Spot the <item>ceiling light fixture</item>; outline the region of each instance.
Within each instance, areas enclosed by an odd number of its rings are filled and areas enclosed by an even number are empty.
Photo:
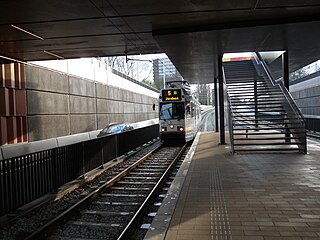
[[[44,53],[48,54],[55,57],[59,59],[63,59],[65,58],[61,56],[48,51],[44,50]]]
[[[1,55],[0,54],[0,58],[6,59],[7,60],[16,62],[24,64],[28,64],[27,63],[13,58],[8,57]]]
[[[44,38],[38,35],[32,33],[28,31],[14,25],[12,25],[10,26],[16,29],[28,34],[41,40],[44,40]]]

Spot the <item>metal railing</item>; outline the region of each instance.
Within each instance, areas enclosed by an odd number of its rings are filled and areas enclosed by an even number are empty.
[[[264,60],[262,58],[259,53],[254,53],[256,54],[253,54],[256,65],[255,66],[258,71],[256,71],[261,73],[259,74],[265,74],[272,85],[273,86],[278,86],[281,91],[284,97],[282,102],[287,114],[289,119],[295,119],[299,121],[299,126],[290,124],[290,122],[286,123],[287,124],[292,126],[291,130],[292,129],[294,129],[298,130],[289,132],[299,138],[298,139],[298,140],[301,144],[301,149],[300,146],[298,147],[306,153],[307,152],[306,139],[306,122],[302,113],[296,104],[292,96],[288,90],[284,85],[283,81],[275,81],[275,80],[268,66]]]
[[[222,71],[224,86],[226,86],[225,96],[227,96],[227,100],[228,118],[228,122],[229,134],[231,149],[231,153],[234,154],[234,138],[233,133],[234,135],[233,122],[234,114],[232,109],[232,105],[231,103],[229,94],[227,88],[226,79],[224,69],[222,66]]]
[[[63,184],[76,179],[82,176],[86,173],[114,159],[127,153],[159,136],[159,125],[157,124],[151,126],[117,134],[94,139],[74,144],[49,149],[7,159],[0,159],[0,216],[14,212],[20,207],[48,193],[55,193]]]

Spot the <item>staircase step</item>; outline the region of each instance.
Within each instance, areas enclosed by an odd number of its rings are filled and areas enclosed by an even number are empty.
[[[255,131],[262,130],[272,130],[287,129],[293,129],[290,127],[279,126],[275,127],[264,127],[252,128],[254,127],[248,128],[234,128],[234,130],[257,130]]]
[[[273,135],[285,134],[285,132],[263,132],[258,131],[254,132],[240,133],[235,133],[235,131],[233,135],[271,135],[275,134]],[[293,133],[289,133],[292,134],[301,134],[305,132],[295,132]]]
[[[273,145],[302,145],[302,143],[290,142],[271,142],[267,143],[238,143],[240,144],[234,143],[234,146],[258,146]]]
[[[270,102],[268,101],[276,102],[276,101],[280,103],[285,99],[283,98],[273,98],[269,97],[271,98],[258,98],[258,102]],[[231,102],[234,103],[242,103],[246,101],[236,100],[234,99],[236,98],[232,98],[230,97]],[[249,100],[253,101],[255,99],[252,96],[251,97],[245,98],[240,98],[243,100]]]
[[[272,105],[274,106],[261,105],[258,105],[257,107],[258,111],[261,109],[267,109],[276,111],[277,110],[282,110],[284,109],[283,106],[279,105],[281,106]],[[238,107],[233,107],[233,111],[243,110],[245,109],[255,111],[255,107],[253,106],[247,107],[249,106],[236,106]]]
[[[302,150],[298,148],[258,148],[254,149],[250,148],[242,148],[236,149],[235,147],[234,152],[298,152],[296,151],[300,152]]]
[[[284,125],[285,123],[273,123],[271,122],[267,123],[263,123],[258,121],[256,124],[253,119],[250,123],[247,123],[250,121],[246,120],[239,121],[235,120],[232,120],[234,121],[233,124],[234,127],[241,126],[246,126],[250,125],[249,126],[253,125],[251,126],[257,125],[261,126],[261,125],[265,126],[263,125],[274,126],[278,126],[279,124]],[[286,124],[300,124],[300,122],[291,122],[287,123],[287,121]],[[244,123],[240,123],[243,122],[246,121],[248,121]]]
[[[283,121],[285,120],[291,122],[289,123],[294,123],[294,122],[298,123],[302,123],[300,121],[295,119],[281,118],[260,118],[259,116],[258,121],[266,121],[271,122],[271,120],[274,121]],[[249,119],[243,120],[244,119],[236,120],[234,121],[253,121],[256,119],[251,118],[253,119]],[[235,116],[234,117],[238,118],[241,116]],[[241,118],[243,118],[242,116]]]
[[[237,88],[232,89],[228,88],[228,93],[234,94],[235,93],[254,93],[255,91],[255,89],[254,88],[246,89],[246,88],[244,89],[241,87]],[[261,94],[264,93],[280,93],[282,94],[281,90],[277,88],[276,89],[272,89],[258,88],[257,91],[257,93]]]
[[[285,112],[285,111],[282,107],[280,108],[272,107],[274,108],[261,108],[257,107],[259,108],[257,109],[259,113],[262,112]],[[240,113],[255,112],[255,109],[253,108],[235,108],[231,110],[236,113]]]
[[[278,102],[268,102],[262,103],[258,102],[258,106],[264,105],[268,106],[269,105],[277,105],[281,106],[283,105]],[[253,106],[256,104],[253,102],[248,102],[250,103],[238,104],[233,104],[231,105],[236,107],[239,106]]]
[[[295,140],[300,138],[297,137],[270,137],[266,138],[234,138],[234,141],[256,141],[254,140],[258,141],[273,140],[282,140],[291,139]]]

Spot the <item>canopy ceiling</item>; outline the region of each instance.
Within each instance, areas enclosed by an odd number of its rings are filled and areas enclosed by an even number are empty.
[[[0,11],[1,16],[0,25],[0,55],[24,61],[44,60],[60,58],[98,57],[115,55],[157,53],[165,52],[176,66],[185,79],[191,83],[211,83],[216,73],[215,69],[217,56],[226,52],[289,50],[289,62],[291,71],[318,59],[320,55],[320,45],[318,41],[320,37],[320,0],[209,0],[164,0],[160,1],[150,0],[52,0],[42,1],[38,0],[28,1],[15,0],[17,1],[2,1]],[[33,36],[16,28],[16,27],[34,34]]]

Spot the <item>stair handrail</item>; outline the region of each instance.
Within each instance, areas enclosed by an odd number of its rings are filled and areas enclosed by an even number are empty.
[[[299,134],[301,133],[296,133],[300,140],[303,145],[303,150],[305,154],[307,152],[306,129],[306,121],[301,111],[297,106],[292,96],[288,90],[284,85],[283,81],[276,81],[271,72],[266,62],[265,61],[257,51],[253,55],[255,60],[259,66],[260,65],[261,65],[268,78],[273,86],[279,86],[280,89],[283,94],[287,104],[288,104],[291,111],[299,121],[302,129],[303,129],[303,135]],[[292,132],[293,135],[296,132]]]
[[[253,54],[254,58],[255,58],[256,62],[262,66],[264,70],[267,75],[273,86],[278,85],[279,85],[280,89],[283,93],[291,108],[298,117],[303,125],[305,125],[305,119],[301,111],[297,106],[292,96],[286,87],[284,86],[283,81],[276,81],[273,76],[268,66],[265,61],[261,56],[260,54],[256,52],[257,53]]]
[[[227,97],[227,101],[228,107],[227,105],[228,111],[228,115],[229,113],[228,119],[229,131],[229,135],[231,147],[231,152],[233,155],[234,151],[234,140],[233,133],[234,129],[233,128],[233,124],[232,120],[234,115],[231,101],[230,102],[230,97],[228,91],[228,90],[225,91]],[[227,88],[226,79],[224,69],[224,67],[222,67],[222,73],[224,86],[226,86],[226,90]]]

